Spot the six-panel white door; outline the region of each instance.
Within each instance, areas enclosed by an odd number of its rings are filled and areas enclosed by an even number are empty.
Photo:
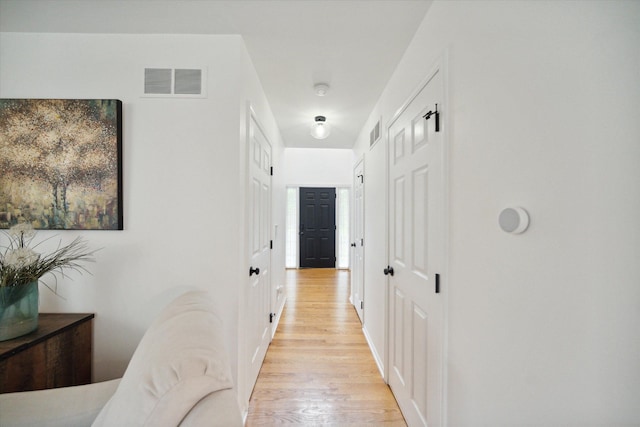
[[[364,322],[364,312],[363,308],[364,294],[364,160],[361,160],[354,169],[353,183],[354,187],[354,227],[352,247],[353,247],[352,277],[353,285],[353,303],[361,322]]]
[[[270,246],[271,210],[271,146],[255,118],[251,113],[250,119],[248,153],[249,157],[249,210],[250,214],[248,231],[250,252],[250,266],[247,296],[247,328],[243,332],[247,340],[248,373],[247,391],[250,393],[256,381],[271,338],[270,328],[271,298]]]
[[[443,408],[443,348],[444,304],[443,291],[436,293],[436,274],[441,273],[444,261],[444,210],[443,145],[442,132],[435,132],[436,116],[432,115],[428,120],[423,116],[438,107],[442,109],[443,93],[442,73],[437,69],[421,89],[404,106],[392,120],[388,128],[389,192],[389,261],[394,273],[389,276],[389,383],[409,426],[438,426],[442,424]]]

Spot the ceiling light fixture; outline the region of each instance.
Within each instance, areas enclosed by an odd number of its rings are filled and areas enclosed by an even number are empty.
[[[328,123],[326,123],[326,116],[316,116],[310,130],[310,135],[317,139],[324,139],[329,136],[330,132],[330,127]]]
[[[314,91],[317,96],[325,96],[329,90],[329,85],[325,83],[319,83],[314,85]]]

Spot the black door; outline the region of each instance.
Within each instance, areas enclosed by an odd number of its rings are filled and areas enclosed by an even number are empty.
[[[300,221],[299,225],[300,243],[300,268],[335,268],[335,233],[336,229],[335,216],[336,193],[335,188],[300,188]]]

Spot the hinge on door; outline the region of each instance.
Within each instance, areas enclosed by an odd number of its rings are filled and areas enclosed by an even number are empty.
[[[435,132],[439,132],[440,130],[440,114],[438,111],[438,105],[436,102],[435,107],[435,111],[429,111],[423,116],[425,120],[430,120],[431,116],[435,115]]]
[[[440,275],[436,273],[435,276],[435,293],[440,293]]]
[[[270,249],[273,249],[273,240],[270,240]]]
[[[363,308],[363,302],[362,300],[360,306],[361,304],[361,311]]]
[[[361,242],[361,247],[365,244],[362,242],[364,242],[362,238],[361,237],[361,241],[360,244]]]
[[[270,175],[273,176],[273,168],[271,165],[270,170]]]

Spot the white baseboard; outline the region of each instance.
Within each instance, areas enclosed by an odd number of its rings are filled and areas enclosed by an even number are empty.
[[[381,375],[384,380],[385,377],[384,366],[383,362],[372,343],[372,341],[367,331],[366,327],[363,326],[362,330],[368,345]]]
[[[274,322],[271,327],[271,339],[272,341],[274,337],[278,327],[280,319],[286,303],[286,296],[285,296],[282,301],[280,305],[276,310],[276,314],[274,320]]]

